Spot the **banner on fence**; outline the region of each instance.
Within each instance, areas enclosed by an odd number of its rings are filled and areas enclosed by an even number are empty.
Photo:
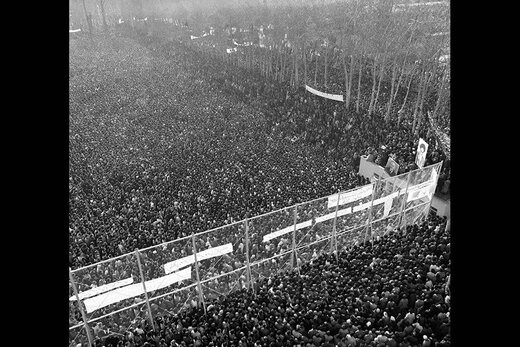
[[[362,187],[353,191],[346,192],[344,193],[340,193],[341,197],[340,198],[339,205],[343,205],[363,198],[368,196],[372,194],[373,190],[373,183]],[[338,194],[336,194],[328,197],[328,208],[335,208],[337,204]]]
[[[344,101],[343,99],[343,95],[334,94],[326,93],[319,91],[307,85],[306,86],[306,90],[316,95],[326,98],[338,101]]]
[[[129,278],[110,283],[93,288],[79,293],[78,295],[80,300],[101,294],[102,293],[124,286],[126,286],[133,283],[133,278],[129,276]],[[70,301],[75,301],[76,299],[75,295],[69,298]]]
[[[90,313],[112,304],[144,294],[143,283],[136,283],[134,284],[128,285],[87,299],[83,301],[87,312]],[[161,277],[144,282],[148,292],[164,288],[178,282],[191,278],[191,267],[189,267],[180,271]]]
[[[219,256],[233,252],[233,247],[231,243],[229,243],[224,245],[210,248],[200,252],[197,252],[197,261],[200,262],[200,261]],[[166,274],[170,273],[177,270],[181,268],[195,263],[195,255],[190,255],[164,264],[164,269]]]

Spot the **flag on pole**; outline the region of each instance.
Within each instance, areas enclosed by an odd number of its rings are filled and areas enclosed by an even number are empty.
[[[420,138],[419,141],[416,153],[416,157],[415,162],[420,169],[424,168],[424,163],[425,163],[428,146],[427,142]]]

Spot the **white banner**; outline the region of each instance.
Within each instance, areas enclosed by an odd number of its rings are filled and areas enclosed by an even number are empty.
[[[431,200],[435,191],[435,181],[431,182],[427,185],[422,186],[414,189],[410,192],[410,190],[408,191],[407,202],[413,201],[419,199],[426,197],[430,200]]]
[[[416,157],[415,162],[420,169],[424,168],[424,164],[426,159],[426,155],[428,148],[428,144],[421,138],[420,137],[416,153]]]
[[[81,300],[115,289],[119,287],[128,285],[132,283],[133,283],[133,279],[134,278],[130,277],[129,278],[122,280],[114,282],[113,282],[103,285],[78,293],[79,299]],[[76,299],[76,295],[69,297],[69,301],[75,301]]]
[[[273,239],[291,232],[295,229],[294,225],[291,225],[291,226],[284,228],[269,234],[265,235],[264,235],[262,243],[263,242],[267,242]],[[296,231],[297,230],[307,227],[311,226],[312,224],[312,220],[309,220],[304,222],[296,224]]]
[[[306,86],[306,90],[316,95],[326,98],[338,101],[344,101],[343,99],[343,95],[334,94],[326,93],[319,91],[307,85]]]
[[[291,232],[295,229],[293,225],[287,227],[263,236],[263,242],[267,242],[273,239]],[[314,220],[316,224],[335,218],[335,212],[333,212],[322,216],[318,217]],[[307,221],[296,224],[296,231],[312,225],[312,220],[307,220]],[[350,207],[345,209],[339,210],[337,216],[340,217],[352,213],[352,208]]]
[[[73,29],[68,31],[70,32],[68,33],[72,33],[79,32],[82,30],[80,29]]]
[[[84,302],[87,313],[89,313],[115,303],[144,294],[143,283],[137,283],[130,285],[107,292],[103,294],[87,299],[83,301]],[[172,284],[191,278],[191,267],[185,269],[175,273],[144,282],[148,291],[152,291],[167,287]]]
[[[362,211],[362,210],[370,208],[371,204],[371,201],[367,202],[353,207],[353,209],[352,209],[354,213],[357,212]]]
[[[203,251],[197,253],[197,261],[201,262],[200,261],[230,253],[233,251],[233,247],[231,243],[229,243],[224,245],[207,249]],[[195,263],[195,259],[194,255],[189,255],[191,256],[184,257],[168,263],[164,264],[164,269],[166,274],[170,273],[188,265]]]
[[[226,49],[227,53],[229,53],[236,52],[237,50],[236,46],[235,48],[228,48]]]
[[[384,206],[383,217],[384,218],[388,216],[390,211],[392,207],[393,201],[393,199],[387,199],[385,202]]]
[[[364,186],[357,189],[356,190],[343,193],[340,193],[340,199],[339,204],[340,206],[360,199],[368,196],[372,194],[373,190],[373,183],[368,185]],[[338,194],[336,194],[328,197],[328,208],[335,208],[337,203]]]

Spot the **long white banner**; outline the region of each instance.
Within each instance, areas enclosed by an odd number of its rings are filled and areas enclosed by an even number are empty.
[[[233,252],[233,247],[231,243],[229,243],[224,245],[207,249],[203,251],[197,253],[197,261],[200,261],[215,257],[229,253]],[[170,273],[179,269],[185,266],[195,263],[195,259],[194,255],[190,255],[164,264],[164,269],[166,274]]]
[[[343,95],[334,94],[326,93],[319,91],[307,85],[306,86],[306,90],[316,95],[326,98],[338,101],[344,101],[343,96]]]
[[[340,193],[340,199],[339,204],[340,206],[360,199],[368,196],[372,194],[373,190],[373,184],[361,187],[353,191],[342,193]],[[337,204],[338,194],[336,194],[328,197],[328,208],[335,208]]]
[[[105,284],[79,293],[78,294],[80,300],[94,296],[120,287],[129,285],[129,284],[133,283],[133,279],[134,278],[130,277],[129,278],[122,280]],[[70,301],[74,301],[76,300],[76,296],[74,295],[69,298]]]
[[[134,284],[125,286],[82,301],[84,302],[87,313],[90,313],[112,304],[144,294],[143,283],[136,283]],[[152,291],[164,288],[178,282],[191,278],[191,267],[189,267],[180,271],[161,277],[144,282],[148,291]]]

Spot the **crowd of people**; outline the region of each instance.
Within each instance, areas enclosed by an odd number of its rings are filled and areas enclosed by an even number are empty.
[[[390,155],[400,163],[400,173],[414,168],[414,152],[417,142],[406,119],[399,125],[385,123],[383,118],[349,114],[339,105],[299,90],[287,91],[288,85],[272,82],[268,83],[257,75],[224,65],[212,55],[203,55],[192,46],[155,36],[125,33],[124,37],[116,37],[89,43],[79,40],[72,43],[70,56],[69,213],[70,266],[74,269],[129,252],[225,225],[253,216],[362,185],[369,181],[357,174],[360,155],[372,155],[375,162],[383,166]],[[185,345],[207,345],[202,336],[209,329],[189,332],[182,327],[176,332],[184,331],[182,338],[162,342],[147,331],[147,322],[128,337],[128,345],[146,345],[145,339],[158,346],[182,344],[186,336],[197,335],[201,337]],[[277,345],[283,340],[271,331],[267,321],[256,329],[270,332],[257,345]],[[83,290],[106,283],[106,270],[102,268],[95,277],[81,284]],[[441,151],[433,147],[428,153],[426,165],[443,160]],[[255,337],[247,335],[237,340],[226,340],[229,345],[249,344]],[[240,338],[240,331],[225,324],[220,327],[220,336],[225,328]],[[440,176],[449,181],[449,165],[445,167]],[[277,248],[257,250],[258,254],[281,251]],[[170,318],[164,316],[156,323],[163,328]],[[203,245],[219,242],[209,239],[199,241]],[[301,325],[291,336],[296,336],[305,330]],[[77,308],[74,314],[76,324],[81,320]],[[273,232],[282,222],[273,221]],[[200,307],[195,307],[191,314],[200,314]],[[109,346],[114,335],[103,342]],[[157,257],[157,264],[165,263],[163,258]],[[434,143],[433,139],[420,132],[423,137]],[[121,271],[120,275],[123,279],[128,273]],[[244,266],[240,261],[233,268]],[[245,295],[245,288],[236,295]],[[190,302],[186,307],[198,306]],[[164,254],[171,254],[169,247]],[[265,282],[258,289],[265,289]]]
[[[107,42],[104,54],[97,54],[95,66],[76,68],[85,57],[93,54],[86,51],[71,51],[69,200],[70,204],[70,264],[75,268],[148,246],[224,225],[244,218],[246,214],[253,216],[357,186],[368,181],[356,174],[351,164],[317,154],[312,147],[292,142],[290,138],[271,134],[260,111],[204,81],[204,74],[184,51],[170,49],[168,59],[128,41],[115,47]]]
[[[155,331],[148,320],[143,318],[136,328],[129,329],[123,334],[111,334],[110,327],[99,325],[95,329],[96,346],[260,346],[450,346],[450,234],[446,227],[446,219],[431,215],[426,221],[379,237],[372,243],[358,244],[347,252],[340,252],[337,257],[333,254],[324,254],[302,265],[299,272],[294,271],[283,274],[273,274],[268,278],[259,281],[254,291],[243,289],[236,291],[225,297],[207,303],[207,315],[201,306],[191,308],[174,315],[158,313],[154,319]]]

